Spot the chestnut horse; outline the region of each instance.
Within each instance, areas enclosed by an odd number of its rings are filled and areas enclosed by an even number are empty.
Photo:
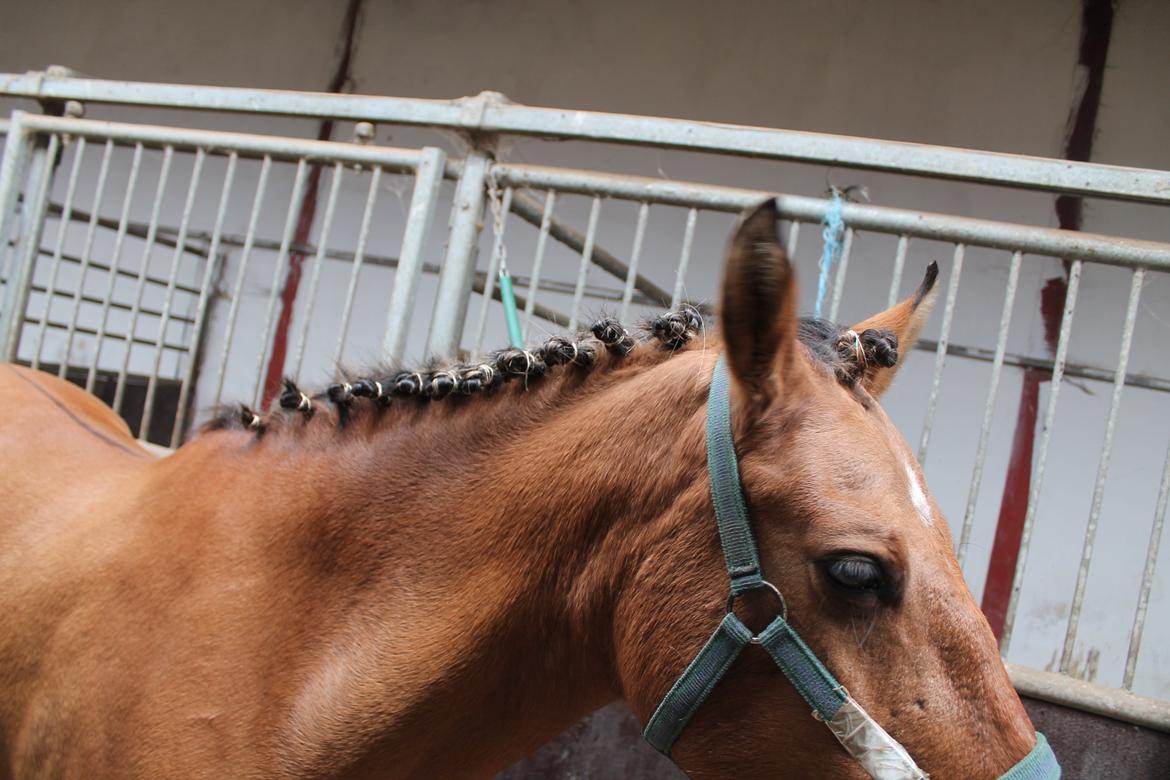
[[[486,777],[520,758],[590,711],[620,697],[644,723],[724,613],[728,586],[709,492],[704,433],[708,387],[720,354],[730,370],[733,439],[763,567],[787,600],[789,621],[859,703],[935,778],[995,779],[1030,752],[1038,740],[956,563],[950,533],[906,444],[876,402],[896,372],[896,341],[911,345],[930,308],[934,268],[915,296],[847,331],[798,318],[795,276],[782,249],[775,207],[769,202],[742,220],[729,246],[717,335],[701,333],[693,310],[662,317],[640,341],[607,320],[579,340],[553,339],[535,352],[504,351],[487,363],[341,383],[314,398],[289,385],[279,407],[263,415],[234,411],[166,458],[146,454],[113,411],[72,385],[17,366],[0,367],[0,777],[299,778]],[[684,731],[671,756],[693,777],[865,777],[759,647],[748,646]],[[774,606],[743,598],[736,608],[756,631]]]

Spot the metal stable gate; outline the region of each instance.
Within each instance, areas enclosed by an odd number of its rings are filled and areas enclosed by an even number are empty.
[[[496,274],[506,262],[517,283],[525,338],[584,324],[592,306],[635,317],[683,301],[709,301],[716,274],[712,258],[691,262],[704,236],[725,236],[734,215],[773,193],[496,160],[495,138],[512,135],[608,142],[797,161],[1165,205],[1170,204],[1170,175],[1159,172],[808,134],[524,107],[488,94],[459,101],[424,101],[0,75],[0,95],[145,106],[321,117],[455,129],[471,133],[467,152],[451,158],[439,147],[400,149],[370,144],[370,127],[361,123],[351,144],[14,112],[8,126],[0,183],[0,245],[4,284],[0,307],[0,357],[57,372],[107,399],[144,441],[174,448],[205,411],[226,400],[261,405],[282,303],[279,290],[291,267],[304,272],[306,287],[286,316],[289,348],[281,372],[311,384],[327,381],[340,366],[400,359],[411,354],[453,355],[502,345]],[[844,250],[831,278],[827,315],[835,320],[850,295],[855,309],[875,312],[914,284],[907,262],[922,244],[946,255],[936,336],[917,345],[931,354],[930,379],[911,425],[894,415],[937,485],[928,457],[942,409],[948,357],[976,365],[984,392],[966,485],[943,507],[955,526],[959,559],[969,577],[971,539],[983,531],[984,470],[1003,411],[997,406],[1004,371],[1045,371],[1050,378],[1001,642],[1005,659],[1030,626],[1020,622],[1020,605],[1037,586],[1037,560],[1051,562],[1031,541],[1049,498],[1045,483],[1063,383],[1092,383],[1109,393],[1102,440],[1086,454],[1095,475],[1061,637],[1053,642],[1052,673],[1010,664],[1016,686],[1026,693],[1170,731],[1170,704],[1133,694],[1150,618],[1166,633],[1167,615],[1149,612],[1159,573],[1158,553],[1170,489],[1170,452],[1163,441],[1146,538],[1127,540],[1143,560],[1138,587],[1114,597],[1129,616],[1124,656],[1115,658],[1115,687],[1075,683],[1066,676],[1091,678],[1095,662],[1080,660],[1082,617],[1099,529],[1110,526],[1102,511],[1125,393],[1139,391],[1166,418],[1170,379],[1129,370],[1143,287],[1170,269],[1170,244],[862,204],[844,205]],[[1067,261],[1067,284],[1054,360],[1048,361],[1009,351],[1012,316],[1023,273],[1049,257]],[[1129,275],[1117,359],[1100,365],[1068,361],[1082,277],[1107,267]],[[989,263],[997,257],[1005,276],[993,337],[985,344],[956,344],[952,334],[965,265]],[[829,204],[823,198],[778,195],[792,256],[811,259],[820,249],[819,225]],[[890,258],[888,288],[847,289],[852,260],[877,254]],[[297,208],[316,168],[324,198],[310,242],[296,242]],[[649,271],[646,248],[656,241],[673,246],[671,277]],[[619,251],[605,232],[602,210],[629,227]]]

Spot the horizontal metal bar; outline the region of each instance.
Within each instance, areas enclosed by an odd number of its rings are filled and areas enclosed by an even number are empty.
[[[1066,363],[1063,372],[1066,377],[1074,377],[1104,382],[1113,382],[1113,370],[1082,364]],[[1054,371],[1054,362],[1050,359],[1037,358],[1010,353],[1005,353],[1002,364],[1023,368],[1037,369],[1050,372]],[[1135,373],[1126,373],[1124,385],[1159,391],[1170,391],[1170,379]],[[947,344],[947,354],[987,362],[994,362],[994,351],[986,348],[952,344]],[[933,352],[937,349],[937,340],[920,339],[915,345],[915,349]]]
[[[178,247],[177,241],[172,237],[178,234],[177,228],[161,226],[156,227],[155,243],[171,248]],[[149,233],[149,224],[140,222],[128,221],[125,228],[126,234],[139,238],[145,238]],[[92,216],[90,212],[75,208],[70,208],[70,221],[88,223]],[[96,223],[99,227],[117,231],[119,227],[119,220],[99,216]],[[206,257],[208,252],[205,247],[201,247],[185,242],[183,249],[186,253]],[[49,213],[58,218],[62,215],[63,205],[55,203],[49,203]],[[191,238],[202,238],[202,234],[198,235],[193,231],[188,234]],[[90,266],[96,267],[91,259]]]
[[[421,150],[241,133],[113,122],[40,115],[29,115],[28,129],[32,132],[54,133],[105,139],[126,143],[139,143],[149,147],[173,146],[177,150],[202,149],[209,154],[237,152],[239,156],[261,158],[266,155],[275,160],[305,160],[309,162],[336,161],[359,165],[380,166],[393,172],[406,172],[414,170],[422,156]]]
[[[200,292],[199,288],[187,285],[177,284],[175,289],[197,296]],[[91,270],[110,271],[110,265],[91,260],[88,265]],[[61,261],[74,264],[81,264],[81,258],[73,255],[62,253],[60,257]],[[137,279],[137,272],[119,267],[116,275],[133,279]],[[163,286],[167,285],[167,280],[162,278],[148,275],[144,279],[150,283]],[[38,250],[39,256],[52,256],[54,252],[42,248]]]
[[[1013,684],[1020,695],[1069,707],[1151,729],[1170,733],[1170,702],[1140,696],[1123,690],[1110,688],[1076,679],[1060,674],[1042,671],[1008,662],[1006,666]]]
[[[1170,244],[1071,231],[848,202],[842,206],[842,219],[854,229],[1064,258],[1075,257],[1089,262],[1170,270]],[[830,203],[824,199],[702,184],[516,164],[497,164],[493,170],[501,185],[614,197],[619,199],[737,213],[775,196],[782,218],[815,223],[821,222]]]
[[[152,347],[156,347],[156,340],[148,339],[135,336],[129,340],[126,333],[114,333],[107,329],[105,333],[106,338],[124,342],[129,341],[136,344]],[[191,345],[185,345],[166,342],[161,345],[163,349],[186,353],[192,349]],[[88,326],[77,325],[72,329],[77,334],[97,336],[97,329]],[[47,327],[63,331],[69,328],[69,323],[52,321],[54,320],[46,320]],[[25,317],[23,321],[27,324],[40,325],[40,321],[30,317]],[[72,364],[67,364],[71,367],[85,368]]]
[[[544,215],[544,204],[520,192],[515,192],[510,211],[536,227],[542,227]],[[556,239],[576,253],[582,252],[585,246],[585,235],[558,219],[550,218],[548,225],[548,235]],[[629,268],[627,264],[595,242],[592,248],[592,263],[613,276],[624,281],[627,277]],[[641,292],[644,296],[665,306],[671,299],[671,294],[640,273],[634,276],[634,288]]]
[[[129,311],[133,310],[132,305],[102,298],[98,296],[84,294],[80,297],[81,302],[99,305],[107,305],[113,309]],[[141,306],[136,310],[143,315],[152,316],[162,316],[162,311]],[[194,322],[193,318],[175,314],[170,314],[168,320],[190,324]],[[66,297],[72,299],[74,296],[73,292],[56,289],[51,294],[55,297]],[[35,284],[30,287],[30,291],[42,294],[47,293],[47,288],[42,285]]]
[[[263,114],[372,121],[379,123],[429,126],[483,133],[496,133],[625,144],[790,161],[1109,198],[1170,205],[1170,174],[1160,171],[816,133],[676,119],[523,106],[491,91],[451,101],[134,82],[50,76],[42,72],[23,74],[0,74],[0,94],[32,98]]]

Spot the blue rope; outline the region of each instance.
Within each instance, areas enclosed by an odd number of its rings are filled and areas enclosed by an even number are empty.
[[[824,226],[822,233],[823,243],[823,250],[819,266],[819,274],[817,294],[815,306],[815,317],[821,318],[823,303],[827,292],[829,275],[833,266],[839,258],[841,251],[841,239],[844,229],[844,223],[841,215],[843,202],[841,191],[833,186],[830,206],[826,212],[823,222]]]

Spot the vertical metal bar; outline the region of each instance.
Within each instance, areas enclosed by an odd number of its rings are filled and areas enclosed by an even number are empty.
[[[995,406],[1016,294],[1022,257],[1022,253],[1018,251],[1012,254],[998,334],[996,350],[992,363],[989,387],[968,495],[957,554],[960,569],[964,563],[970,538],[992,424]],[[891,288],[891,295],[895,295],[895,288]]]
[[[50,264],[46,303],[37,327],[37,338],[31,363],[32,369],[38,369],[43,348],[43,344],[52,302],[52,297],[56,290],[56,283],[64,247],[64,243],[73,212],[72,206],[77,183],[86,145],[86,138],[78,137],[63,203],[56,243]]]
[[[536,302],[537,293],[544,255],[551,224],[557,194],[555,190],[549,190],[546,196],[543,213],[536,246],[532,271],[528,288],[525,306],[525,317],[523,329],[523,340],[527,343]]]
[[[18,198],[25,170],[26,160],[30,153],[34,138],[24,125],[28,114],[23,111],[14,111],[11,115],[8,133],[5,143],[3,157],[0,161],[0,268],[5,279],[10,279],[14,268],[10,268],[9,258],[10,234],[15,235],[16,214]],[[7,317],[7,312],[0,312],[0,316]]]
[[[436,300],[428,335],[426,352],[430,355],[453,356],[459,350],[474,274],[485,195],[485,182],[489,161],[487,154],[476,148],[467,155],[456,190],[446,255],[440,275]]]
[[[93,393],[101,351],[105,335],[110,306],[115,290],[118,268],[127,231],[129,215],[143,154],[143,144],[136,143],[133,154],[114,244],[109,265],[107,288],[103,297],[103,306],[96,331],[94,347],[85,387],[86,391]],[[52,283],[47,294],[52,295]]]
[[[698,212],[696,208],[691,208],[688,213],[676,276],[675,284],[671,301],[671,310],[676,309],[682,300],[685,287],[685,277],[689,264]]]
[[[918,461],[925,466],[926,458],[946,355],[953,316],[965,253],[965,244],[956,244],[953,257],[951,277],[949,282],[942,323],[937,349],[931,387],[918,452]]]
[[[1033,525],[1042,487],[1047,456],[1059,393],[1068,352],[1072,326],[1083,263],[1078,259],[1071,264],[1060,331],[1051,381],[1050,394],[1043,421],[1035,469],[1029,494],[1016,565],[1000,643],[1001,656],[1007,657],[1013,632],[1020,591],[1027,562]]]
[[[262,385],[261,378],[264,374],[273,335],[272,329],[273,319],[289,252],[300,210],[309,163],[302,157],[298,160],[286,215],[286,219],[274,268],[272,281],[262,328],[262,344],[257,361],[257,370],[252,394],[253,398],[252,405],[258,407],[262,401]]]
[[[160,369],[166,331],[168,324],[176,285],[185,247],[191,216],[199,185],[206,154],[202,148],[197,149],[188,190],[182,214],[159,322],[153,366],[149,373],[138,439],[146,441],[151,423],[156,385]]]
[[[174,153],[173,147],[166,145],[164,152],[147,231],[141,255],[141,262],[136,282],[136,291],[128,319],[126,338],[126,347],[116,383],[114,401],[112,405],[115,412],[120,414],[123,400],[134,337],[150,264],[152,251],[157,233],[160,213]]]
[[[3,348],[0,359],[11,361],[16,359],[35,267],[47,210],[54,165],[60,142],[59,136],[53,133],[48,140],[47,149],[39,145],[35,148],[29,167],[29,185],[26,190],[24,208],[25,219],[22,234],[15,249],[16,262],[10,271],[6,288],[4,310],[0,318],[5,325],[0,337]],[[50,304],[52,297],[51,291],[46,298],[46,306]]]
[[[634,239],[626,275],[619,314],[619,321],[623,322],[626,320],[636,281],[638,265],[642,248],[648,219],[649,203],[643,201],[639,207]]]
[[[334,164],[326,208],[317,244],[301,330],[298,342],[294,367],[291,373],[296,381],[300,381],[304,355],[309,331],[312,321],[321,270],[329,238],[341,181],[345,167],[339,162]]]
[[[493,244],[485,280],[472,355],[480,355],[488,310],[492,300],[495,281],[503,260],[504,252],[504,235],[507,216],[510,212],[511,203],[513,198],[513,191],[512,187],[506,187],[499,208],[499,217],[494,223],[494,229]]]
[[[362,265],[378,191],[382,170],[381,166],[375,166],[372,172],[361,224],[348,288],[343,310],[339,336],[333,362],[335,367],[340,366],[349,325],[356,288]]]
[[[397,266],[395,270],[383,343],[383,359],[393,362],[401,358],[405,348],[418,282],[421,275],[426,246],[438,201],[445,169],[446,154],[441,148],[425,147],[415,172],[415,182]],[[511,201],[511,188],[506,192],[506,200]]]
[[[790,222],[786,246],[786,253],[791,262],[794,259],[797,251],[801,222],[794,220]]]
[[[592,259],[601,204],[600,196],[593,196],[587,230],[580,261],[568,327],[569,333],[575,333],[577,329],[580,308],[583,298],[584,290],[588,269]]]
[[[908,236],[903,235],[899,237],[896,251],[894,265],[888,297],[887,307],[892,307],[897,303],[904,266],[908,248]]]
[[[94,195],[91,216],[85,235],[78,273],[77,285],[72,303],[72,311],[66,333],[65,346],[57,375],[64,380],[71,356],[73,341],[77,325],[93,243],[95,237],[98,219],[114,145],[113,139],[108,139],[105,144]]]
[[[170,444],[172,448],[178,447],[184,427],[188,401],[192,388],[199,349],[202,339],[213,285],[217,279],[222,260],[219,252],[223,225],[237,168],[238,156],[233,150],[229,155],[205,266],[191,339],[191,348],[188,353],[183,380],[180,386],[180,392]]]
[[[1067,673],[1071,664],[1079,622],[1083,607],[1085,589],[1093,552],[1103,496],[1110,462],[1117,417],[1123,391],[1140,296],[1145,270],[1139,267],[1133,270],[1130,291],[1124,323],[1119,360],[1115,371],[1113,388],[1104,437],[1092,498],[1089,518],[1085,533],[1082,554],[1069,616],[1059,669],[1063,673]]]
[[[224,342],[221,352],[212,404],[217,407],[221,401],[227,363],[234,335],[235,323],[242,297],[247,268],[254,242],[260,212],[267,186],[268,177],[272,166],[272,159],[266,154],[263,158],[252,205],[244,245],[242,250],[234,287],[231,293],[232,302],[229,311],[224,337]]]
[[[833,285],[833,293],[828,318],[832,323],[837,320],[853,244],[855,232],[853,228],[846,228],[841,256],[837,264],[835,279]]]
[[[1133,626],[1131,632],[1123,680],[1123,688],[1132,689],[1148,608],[1150,592],[1153,584],[1167,507],[1170,502],[1170,446],[1168,446],[1149,539],[1141,586]]]

